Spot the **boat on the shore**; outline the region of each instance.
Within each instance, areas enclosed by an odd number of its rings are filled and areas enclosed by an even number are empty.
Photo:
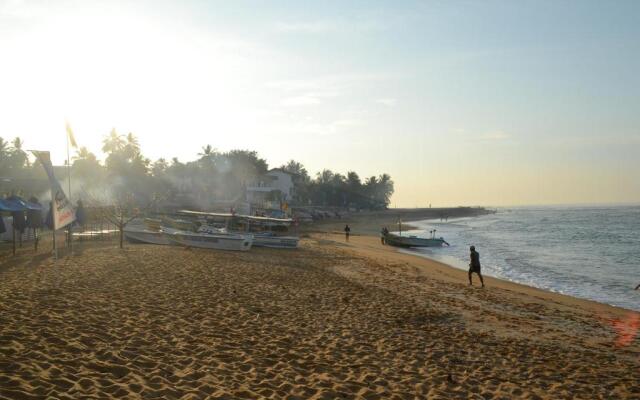
[[[124,234],[126,239],[133,242],[153,244],[164,245],[170,245],[171,243],[167,237],[165,232],[161,231],[154,231],[142,226],[128,226],[124,228]]]
[[[255,233],[253,246],[276,248],[297,248],[299,241],[299,237],[295,236],[278,236],[271,232],[264,232],[260,233]]]
[[[441,247],[444,245],[450,246],[442,237],[438,238],[422,238],[415,236],[404,236],[398,235],[391,233],[386,233],[384,236],[385,242],[386,244],[398,247]]]
[[[294,221],[289,218],[278,218],[221,213],[213,213],[182,210],[178,213],[184,216],[195,217],[200,219],[200,231],[206,231],[206,233],[249,235],[253,237],[252,246],[288,249],[294,249],[298,247],[299,241],[298,236],[288,234],[289,229]]]
[[[127,240],[132,242],[165,245],[170,245],[171,243],[166,236],[166,231],[161,228],[160,220],[150,219],[152,218],[147,218],[142,221],[138,220],[134,220],[123,229],[124,235]]]
[[[385,228],[383,232],[383,237],[385,244],[386,244],[398,247],[441,247],[444,245],[450,246],[442,237],[438,238],[435,237],[436,229],[430,231],[431,237],[429,238],[424,238],[413,235],[405,236],[402,235],[402,223],[399,219],[398,223],[399,233],[395,234],[390,232]]]
[[[244,235],[229,233],[210,233],[200,232],[177,231],[165,234],[169,241],[175,244],[183,246],[210,249],[242,251],[247,251],[251,249],[253,243],[253,239],[252,235]]]

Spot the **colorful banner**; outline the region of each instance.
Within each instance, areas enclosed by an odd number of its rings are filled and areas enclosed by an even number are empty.
[[[49,179],[51,187],[51,194],[53,205],[52,209],[54,229],[55,230],[62,228],[73,222],[75,219],[75,213],[71,203],[67,198],[59,182],[55,178],[52,164],[50,158],[50,153],[47,151],[32,151],[32,152],[44,167]]]

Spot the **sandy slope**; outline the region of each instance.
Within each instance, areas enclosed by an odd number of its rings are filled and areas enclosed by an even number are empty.
[[[637,335],[623,343],[611,324],[617,319],[631,322],[635,313],[520,287],[490,280],[488,289],[468,288],[459,272],[426,260],[402,255],[376,244],[377,238],[358,237],[348,245],[336,243],[340,236],[322,235],[305,240],[298,251],[256,249],[244,254],[133,244],[123,251],[103,244],[77,245],[78,255],[54,262],[44,254],[0,259],[0,398],[183,398],[507,398],[640,398],[640,344]]]

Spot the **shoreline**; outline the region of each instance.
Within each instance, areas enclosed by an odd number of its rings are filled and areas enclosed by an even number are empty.
[[[379,234],[380,226],[389,226],[400,215],[408,216],[404,210],[389,213],[379,212],[372,218],[362,218],[358,216],[341,220],[322,221],[311,226],[306,231],[311,234],[334,234],[336,242],[344,241],[344,236],[342,229],[346,223],[352,227],[351,237],[366,236],[374,239],[375,245],[380,243]],[[533,290],[578,301],[582,301],[622,310],[640,315],[640,311],[585,298],[561,293],[546,289],[483,274],[484,279],[501,282],[500,286],[507,287],[514,284],[514,289],[521,288],[525,291]],[[461,283],[460,279],[468,284],[467,270],[458,268],[443,261],[431,258],[426,255],[409,254],[391,246],[377,246],[377,247],[394,249],[396,253],[405,255],[420,260],[425,260],[456,271],[457,281]],[[410,223],[432,219],[434,209],[416,209],[411,215],[418,218],[402,224],[403,230],[419,229],[415,226]],[[464,213],[454,218],[478,217],[489,214],[489,212],[478,213]],[[474,274],[474,282],[479,280]],[[476,211],[485,209],[472,209]],[[442,271],[445,275],[450,273]]]
[[[509,284],[517,285],[517,286],[536,290],[552,294],[559,295],[577,300],[585,301],[597,304],[615,308],[635,313],[640,313],[640,310],[635,310],[621,306],[598,301],[583,297],[563,293],[550,289],[538,287],[519,282],[506,279],[501,277],[497,277],[485,274],[483,274],[484,279],[489,278]],[[430,257],[426,254],[413,254],[409,252],[404,252],[399,248],[395,250],[401,254],[407,254],[407,255],[419,258],[423,258],[435,263],[441,264],[447,267],[460,271],[462,271],[467,275],[467,270],[437,259]],[[474,274],[474,280],[477,280],[477,276]],[[633,288],[629,289],[633,291]]]
[[[333,232],[312,234],[322,240],[329,240],[342,247],[347,248],[355,253],[377,261],[384,260],[390,262],[404,262],[419,269],[421,275],[434,279],[439,279],[447,282],[468,285],[468,272],[447,263],[425,256],[401,252],[399,248],[391,246],[379,246],[380,238],[372,235],[364,235],[352,234],[349,243],[344,243],[344,234]],[[492,276],[483,275],[486,285],[485,290],[489,290],[493,287],[531,297],[540,300],[556,302],[565,306],[578,307],[585,310],[610,314],[619,317],[631,313],[640,315],[639,311],[560,293]],[[474,288],[479,288],[479,280],[476,275],[473,276]]]

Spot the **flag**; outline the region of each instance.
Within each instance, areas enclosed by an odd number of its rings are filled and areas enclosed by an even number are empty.
[[[66,121],[66,130],[68,135],[69,141],[72,146],[73,147],[77,149],[78,147],[74,137],[73,132],[70,125],[68,121]]]
[[[51,187],[52,210],[53,226],[54,230],[59,229],[71,223],[75,220],[75,213],[71,203],[66,196],[59,182],[55,178],[52,163],[50,159],[50,153],[47,151],[36,151],[32,150],[31,152],[33,153],[43,166],[48,176]]]

